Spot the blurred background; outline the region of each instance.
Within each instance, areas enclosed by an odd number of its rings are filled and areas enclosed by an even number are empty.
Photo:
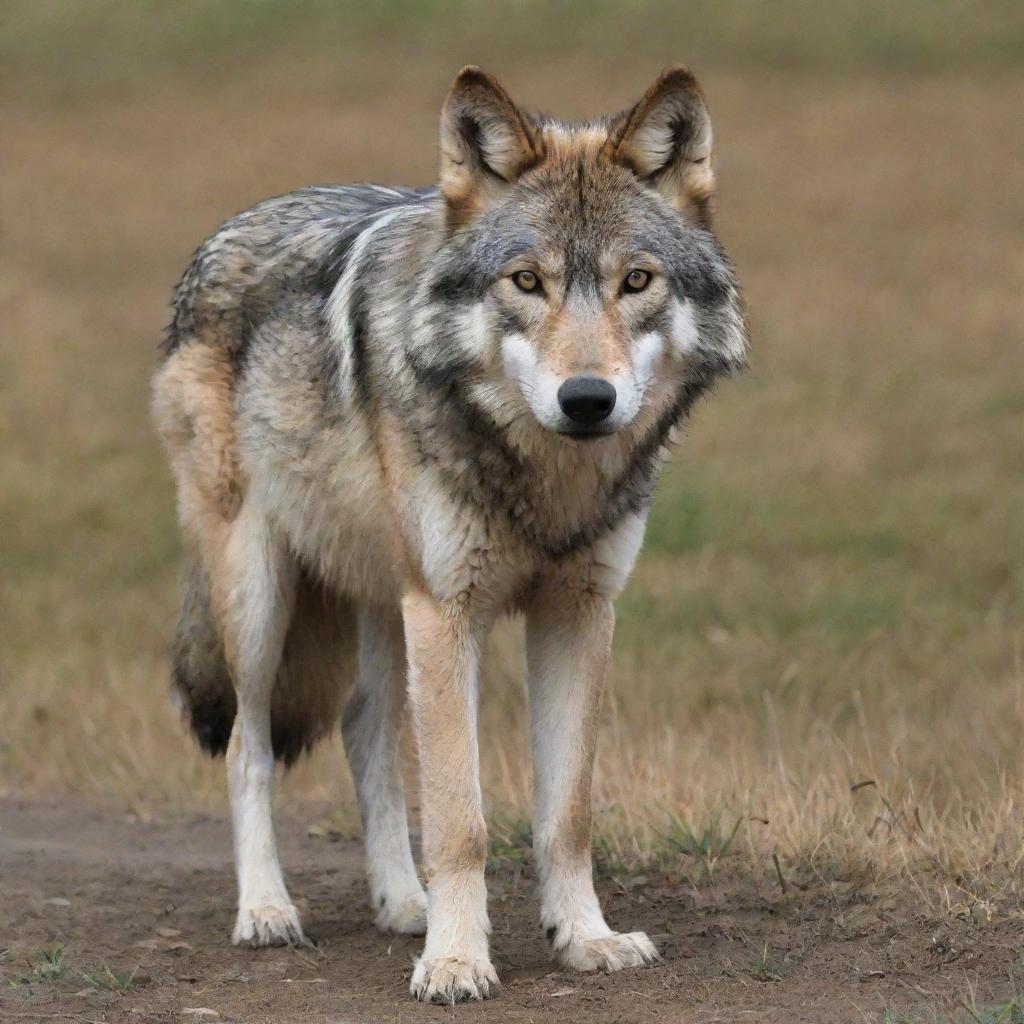
[[[265,197],[311,183],[369,180],[416,185],[435,180],[437,114],[451,76],[469,61],[491,69],[523,106],[570,117],[612,112],[633,103],[665,64],[687,62],[703,82],[715,125],[720,193],[718,228],[746,286],[753,337],[752,368],[699,409],[657,498],[644,557],[620,605],[620,625],[596,785],[599,860],[606,863],[671,859],[712,838],[749,866],[776,852],[786,866],[833,872],[927,862],[1001,883],[1020,876],[1024,786],[1024,6],[1018,2],[718,2],[512,3],[425,2],[5,0],[0,5],[0,498],[3,574],[0,710],[0,790],[21,795],[85,794],[144,814],[225,807],[221,766],[200,758],[168,700],[168,652],[176,616],[178,539],[170,478],[147,417],[148,389],[172,288],[195,246],[225,218]],[[491,653],[481,739],[487,795],[497,842],[522,843],[530,789],[516,625],[500,631]],[[338,742],[327,745],[285,779],[282,800],[331,810],[329,828],[357,832],[350,782]]]

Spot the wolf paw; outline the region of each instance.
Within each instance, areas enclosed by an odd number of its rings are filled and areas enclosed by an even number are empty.
[[[487,959],[470,961],[459,957],[442,957],[429,960],[419,959],[416,963],[410,987],[411,994],[420,1001],[444,1004],[485,999],[497,994],[500,988],[500,983],[494,968]]]
[[[601,971],[609,973],[632,967],[650,966],[662,962],[661,954],[644,932],[616,933],[603,938],[573,941],[558,952],[558,958],[564,966],[583,972]]]
[[[375,919],[375,926],[382,932],[411,935],[425,935],[427,925],[427,901],[425,892],[419,890],[403,897],[386,897]]]
[[[297,910],[289,901],[281,904],[263,903],[253,907],[240,907],[231,939],[234,945],[255,947],[270,946],[303,946],[308,945],[302,930]]]

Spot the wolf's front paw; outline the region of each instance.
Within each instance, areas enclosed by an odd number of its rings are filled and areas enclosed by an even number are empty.
[[[421,958],[416,963],[410,988],[412,995],[420,1001],[447,1004],[465,1001],[486,999],[496,994],[500,988],[500,982],[494,969],[489,960],[468,960],[454,956],[426,960]]]
[[[376,927],[383,932],[411,935],[425,935],[427,925],[427,899],[424,891],[420,890],[403,897],[385,897],[375,920]]]
[[[603,971],[609,973],[632,967],[649,966],[663,961],[654,945],[644,932],[616,933],[603,938],[573,941],[557,952],[558,959],[564,966],[583,972]]]
[[[231,939],[234,944],[256,947],[265,946],[307,946],[296,908],[288,901],[280,903],[266,902],[249,907],[240,907]]]

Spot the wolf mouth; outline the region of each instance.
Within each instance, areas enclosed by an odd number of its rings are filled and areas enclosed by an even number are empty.
[[[588,442],[613,436],[617,431],[605,429],[603,430],[576,430],[556,431],[560,436],[571,440]]]

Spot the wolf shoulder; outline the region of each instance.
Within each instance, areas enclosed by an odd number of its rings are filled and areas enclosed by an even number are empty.
[[[263,201],[226,221],[195,250],[173,295],[171,320],[163,347],[167,354],[193,341],[217,344],[233,349],[244,343],[245,332],[277,309],[299,299],[326,302],[346,268],[360,238],[386,220],[428,219],[437,202],[436,190],[401,188],[371,184],[312,186]]]

